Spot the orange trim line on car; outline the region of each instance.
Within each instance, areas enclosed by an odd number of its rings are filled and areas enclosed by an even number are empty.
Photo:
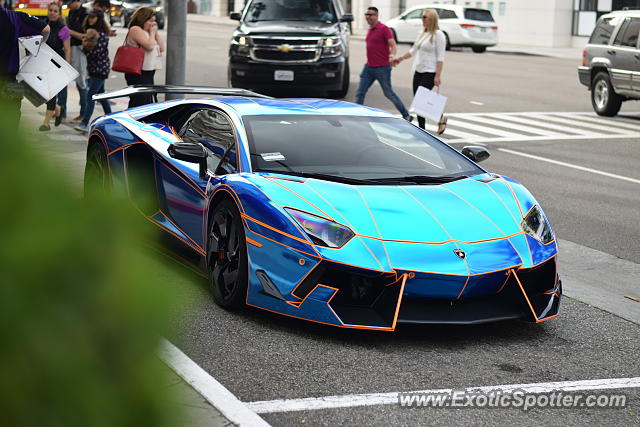
[[[315,258],[319,259],[323,259],[320,255],[316,254],[312,254],[296,248],[294,248],[283,243],[265,236],[247,227],[249,232],[250,232],[265,239],[277,244],[288,248],[295,251],[309,256]]]
[[[538,319],[538,317],[534,309],[533,308],[531,303],[524,290],[524,288],[520,281],[516,272],[514,270],[514,277],[515,277],[520,288],[531,310],[534,317],[536,323],[540,323],[551,319],[556,317],[560,314],[559,313],[542,319]]]
[[[118,148],[117,148],[106,155],[110,156],[115,153],[128,147],[133,145],[140,144],[146,144],[146,143],[142,141],[139,141],[127,144],[126,144]]]
[[[270,177],[265,175],[260,175],[264,178],[278,185],[307,203],[311,206],[318,210],[320,212],[325,216],[325,218],[335,222],[336,221],[320,208],[299,194]],[[317,217],[317,214],[313,214],[316,215]]]
[[[516,195],[508,181],[501,176],[498,178],[501,179],[503,181],[510,191],[518,207],[521,217],[524,218],[522,208]]]
[[[506,285],[513,270],[509,269],[507,274],[505,280],[502,285],[496,293],[497,294],[501,292],[504,288]]]
[[[264,245],[260,243],[246,236],[245,235],[247,243],[249,243],[259,248],[260,248]]]
[[[321,264],[322,260],[320,260],[307,272],[291,291],[291,295],[303,301],[306,296],[304,298],[299,296],[295,294],[295,292],[302,283],[311,273],[313,271]]]
[[[287,233],[269,225],[249,216],[249,215],[242,213],[242,217],[271,230],[290,238],[294,240],[299,242],[304,243],[310,246],[313,246],[312,243],[307,240],[305,240]]]
[[[170,219],[168,215],[161,209],[157,211],[162,214],[171,224],[188,238],[192,243],[206,254],[206,251],[195,242],[189,235]]]
[[[477,181],[482,183],[488,187],[494,194],[498,200],[502,203],[506,210],[510,215],[514,221],[515,224],[518,228],[520,225],[520,223],[516,218],[511,210],[506,204],[500,195],[493,188],[490,184],[492,184],[490,182],[486,183],[484,183],[480,181]]]
[[[305,181],[304,184],[306,186],[318,196],[343,218],[347,226],[355,233],[355,228],[342,213],[325,198],[316,190]],[[356,234],[356,236],[369,252],[376,261],[382,270],[384,270],[384,267],[376,256],[369,247],[364,240],[361,235]]]
[[[153,224],[159,227],[169,233],[183,242],[189,246],[197,252],[202,255],[207,255],[205,254],[207,253],[197,246],[195,246],[187,240],[186,240],[151,217],[143,214],[144,218],[151,222]]]

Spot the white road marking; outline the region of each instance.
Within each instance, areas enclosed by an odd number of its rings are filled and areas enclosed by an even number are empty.
[[[268,413],[302,411],[351,407],[380,405],[397,404],[399,392],[363,394],[282,400],[260,401],[247,403],[248,407],[260,414]],[[523,384],[515,384],[473,387],[464,388],[468,392],[482,392],[501,391],[506,394],[517,390],[521,390],[528,393],[547,393],[557,391],[574,392],[579,391],[633,388],[640,388],[640,376],[630,378],[620,378],[554,382]],[[444,393],[450,393],[458,389],[451,389],[437,389],[413,391],[409,393],[429,394]]]
[[[484,103],[477,101],[469,101],[470,104],[481,106],[484,106]]]
[[[209,402],[217,408],[229,421],[240,426],[269,426],[269,424],[260,417],[221,384],[167,340],[162,340],[161,347],[159,351],[160,358],[183,379],[189,384]]]
[[[578,115],[581,120],[609,126],[613,125],[617,127],[634,131],[640,135],[640,121],[635,123],[631,123],[624,121],[620,119],[612,119],[600,118],[600,116],[592,116],[586,113],[582,115]],[[561,117],[572,117],[571,115],[562,113],[556,114]]]
[[[628,177],[610,173],[601,171],[594,169],[572,164],[539,156],[529,154],[517,151],[502,148],[498,148],[498,151],[529,158],[550,163],[575,169],[583,171],[608,177],[638,184],[640,184],[640,180]]]
[[[511,130],[515,130],[539,135],[555,137],[564,135],[557,132],[552,132],[544,129],[531,127],[532,126],[524,126],[504,121],[496,120],[491,118],[487,118],[480,116],[470,116],[465,118],[465,120],[475,121],[489,125],[499,126],[507,128]]]
[[[465,117],[455,116],[449,116],[448,122],[448,126],[460,127],[462,128],[480,132],[491,135],[497,135],[503,137],[510,138],[523,137],[523,135],[494,128],[483,126],[481,126],[459,120],[456,118],[463,119]]]
[[[547,114],[541,114],[533,115],[533,117],[538,118],[544,122],[548,121],[566,124],[570,126],[584,126],[588,128],[598,130],[604,132],[622,134],[630,135],[640,137],[640,131],[633,132],[626,130],[621,129],[617,129],[610,125],[602,126],[604,125],[593,124],[580,119],[581,118],[574,118],[560,117],[553,113]]]

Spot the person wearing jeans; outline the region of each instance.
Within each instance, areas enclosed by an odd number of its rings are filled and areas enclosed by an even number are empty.
[[[85,111],[87,94],[87,61],[86,56],[82,50],[82,40],[84,36],[84,31],[83,24],[87,14],[87,10],[82,5],[80,0],[71,0],[67,5],[68,10],[67,25],[71,34],[71,65],[78,71],[79,75],[76,80],[76,86],[79,96],[80,112],[73,120],[75,123],[81,121]]]
[[[363,104],[367,91],[376,80],[380,83],[384,94],[394,105],[405,119],[410,121],[413,119],[398,96],[394,91],[391,84],[391,66],[390,59],[396,54],[396,45],[393,34],[389,28],[378,20],[378,9],[374,7],[369,7],[365,14],[369,29],[366,36],[366,45],[367,61],[360,75],[360,79],[359,86],[356,93],[356,103]]]
[[[99,36],[96,42],[92,42],[87,36],[83,42],[83,50],[87,56],[87,70],[89,75],[87,93],[87,100],[83,117],[81,123],[76,126],[75,129],[82,132],[87,132],[89,123],[95,107],[95,103],[92,99],[93,95],[105,92],[105,81],[108,77],[110,70],[110,61],[108,53],[108,43],[109,39],[108,34],[110,30],[105,23],[103,13],[100,9],[94,8],[87,14],[85,33],[95,30]],[[106,99],[101,102],[105,115],[112,112],[110,104]]]

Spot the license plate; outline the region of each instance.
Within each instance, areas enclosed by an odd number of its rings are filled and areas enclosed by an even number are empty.
[[[480,31],[482,32],[486,32],[487,30],[487,28],[485,27],[480,27]]]
[[[279,81],[293,81],[294,79],[294,72],[290,70],[275,70],[274,76],[274,80]]]

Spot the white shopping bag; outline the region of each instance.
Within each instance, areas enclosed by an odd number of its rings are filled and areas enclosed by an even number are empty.
[[[411,105],[410,109],[418,115],[436,122],[439,121],[444,111],[446,105],[447,97],[443,96],[436,92],[428,89],[422,86],[419,86]]]
[[[20,65],[20,69],[16,79],[24,89],[24,95],[33,105],[37,107],[48,101],[56,95],[71,82],[77,78],[79,74],[76,70],[52,49],[42,41],[42,36],[32,36],[18,39],[21,44],[30,54],[23,59]]]

